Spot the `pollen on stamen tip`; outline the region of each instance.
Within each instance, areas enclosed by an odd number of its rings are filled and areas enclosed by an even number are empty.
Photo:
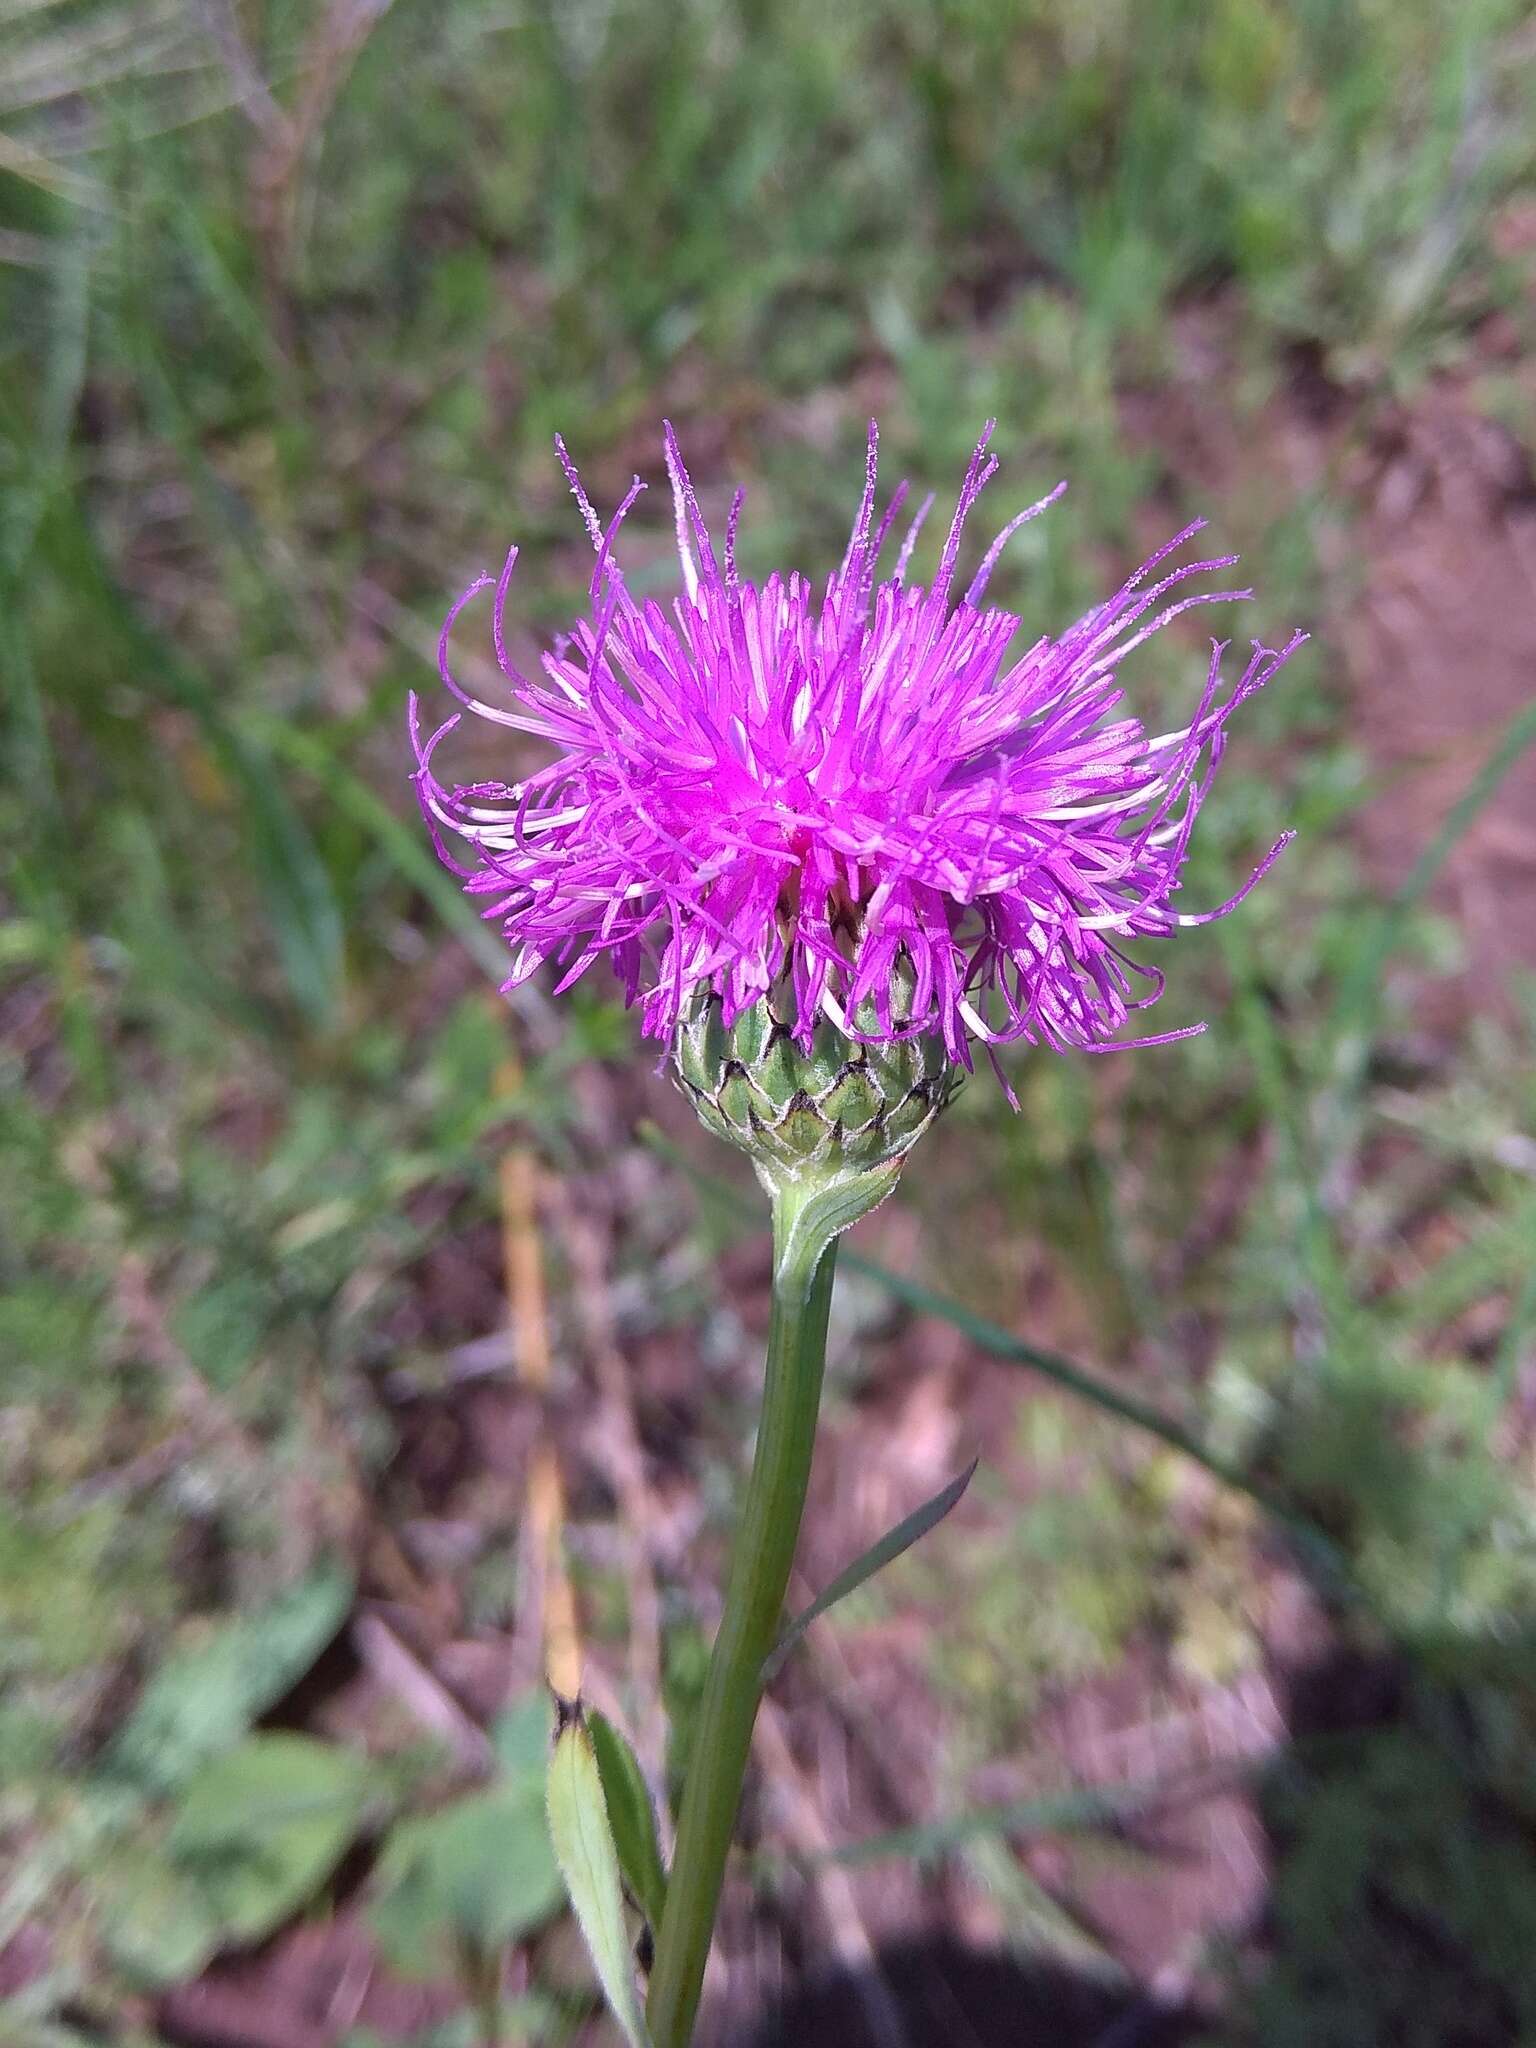
[[[1149,737],[1120,682],[1121,662],[1177,616],[1251,593],[1201,585],[1236,559],[1196,552],[1197,521],[1172,538],[1087,615],[1016,653],[1019,619],[986,598],[1009,538],[1059,497],[1060,484],[1005,522],[967,584],[959,580],[969,518],[996,469],[989,422],[969,462],[930,584],[909,581],[929,498],[903,527],[905,483],[879,511],[877,429],[870,423],[862,494],[841,562],[817,584],[792,571],[750,580],[738,568],[739,492],[719,556],[671,426],[664,437],[680,582],[668,604],[633,595],[617,558],[623,525],[644,486],[637,477],[605,525],[561,442],[557,452],[595,555],[587,612],[525,673],[510,654],[504,624],[517,550],[496,577],[478,577],[450,611],[438,655],[453,714],[427,734],[412,716],[416,790],[438,851],[512,948],[511,988],[549,965],[563,987],[606,960],[651,1036],[670,1045],[696,997],[714,997],[725,1029],[773,991],[805,1052],[823,1018],[855,1044],[934,1038],[950,1061],[969,1067],[975,1042],[1097,1052],[1188,1035],[1135,1033],[1132,1018],[1158,1000],[1164,977],[1131,949],[1231,912],[1264,878],[1292,835],[1284,834],[1224,903],[1175,908],[1192,832],[1224,749],[1230,715],[1267,684],[1306,636],[1226,662],[1230,643],[1214,639],[1184,727]],[[492,591],[490,641],[506,694],[493,702],[464,688],[452,671],[449,634],[470,600]],[[439,746],[468,714],[509,732],[506,780],[443,781]],[[530,768],[529,741],[548,756]]]

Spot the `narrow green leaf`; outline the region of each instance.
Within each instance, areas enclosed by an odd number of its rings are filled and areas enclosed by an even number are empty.
[[[591,1734],[579,1703],[567,1715],[556,1739],[547,1777],[547,1807],[551,1839],[572,1904],[607,2001],[630,2048],[653,2048],[636,1991],[630,1944],[624,1918],[620,1867],[608,1818],[601,1776]]]
[[[601,1713],[594,1711],[586,1717],[598,1764],[609,1822],[625,1883],[653,1931],[660,1925],[666,1897],[666,1876],[650,1793],[634,1751],[623,1735]]]
[[[788,1624],[763,1665],[763,1684],[769,1684],[810,1624],[892,1562],[947,1516],[963,1496],[979,1464],[979,1455],[959,1474],[885,1534],[838,1575],[807,1608]]]

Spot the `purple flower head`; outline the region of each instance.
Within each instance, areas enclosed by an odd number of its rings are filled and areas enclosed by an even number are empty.
[[[1194,915],[1173,908],[1193,824],[1224,748],[1228,716],[1272,677],[1305,635],[1274,651],[1256,643],[1234,687],[1220,695],[1223,643],[1215,642],[1191,721],[1155,737],[1121,707],[1120,661],[1182,611],[1251,592],[1170,593],[1235,556],[1163,566],[1201,527],[1190,525],[1063,634],[1014,653],[1018,618],[984,599],[1006,540],[1060,496],[1063,485],[1008,521],[960,595],[955,581],[966,520],[994,469],[989,424],[970,462],[932,584],[909,582],[908,567],[931,497],[916,511],[884,581],[876,569],[906,495],[904,483],[876,520],[876,427],[870,423],[865,488],[844,557],[819,591],[797,572],[751,583],[737,571],[738,490],[718,555],[669,425],[665,436],[683,588],[669,605],[633,596],[613,555],[617,532],[643,486],[638,477],[605,528],[560,442],[557,451],[596,552],[589,613],[542,658],[542,679],[523,675],[508,656],[503,619],[516,548],[498,578],[480,577],[448,614],[439,650],[443,683],[475,715],[547,742],[554,757],[519,781],[445,786],[432,763],[459,713],[424,739],[412,701],[417,791],[439,852],[513,947],[512,988],[552,959],[565,987],[606,954],[650,1035],[669,1042],[695,990],[717,993],[727,1025],[780,983],[792,986],[798,1039],[807,1047],[819,1015],[865,1041],[939,1033],[951,1058],[969,1066],[972,1039],[1099,1051],[1120,1040],[1130,1014],[1156,1001],[1164,977],[1127,957],[1126,946],[1225,914],[1264,875],[1290,836],[1280,840],[1226,905]],[[467,694],[449,670],[448,635],[467,601],[493,586],[492,639],[509,698],[490,704]],[[473,853],[469,866],[449,853],[445,830]]]

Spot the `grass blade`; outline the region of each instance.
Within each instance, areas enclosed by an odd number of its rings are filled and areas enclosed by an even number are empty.
[[[344,923],[332,878],[310,832],[289,799],[276,764],[225,713],[219,697],[205,679],[145,617],[114,576],[82,507],[63,507],[55,571],[67,577],[84,600],[94,600],[117,629],[134,660],[140,686],[179,706],[195,718],[220,766],[239,796],[247,840],[272,935],[294,999],[316,1024],[333,1015],[340,1000]]]
[[[1419,906],[1454,850],[1492,798],[1519,757],[1536,742],[1536,704],[1527,704],[1512,720],[1376,922],[1366,938],[1334,1002],[1334,1029],[1341,1035],[1347,1033],[1359,1048],[1358,1063],[1362,1068],[1377,1006],[1381,974],[1414,910]]]
[[[407,824],[372,788],[336,758],[331,749],[315,735],[275,720],[262,725],[259,735],[273,754],[281,756],[322,786],[331,802],[367,833],[405,881],[431,902],[434,911],[497,982],[506,978],[509,962],[507,948],[495,931],[489,927],[433,853],[414,820]]]
[[[1167,1784],[1147,1783],[1082,1789],[957,1813],[936,1821],[890,1830],[831,1849],[823,1860],[854,1866],[895,1859],[927,1864],[979,1839],[1063,1833],[1115,1825],[1146,1814],[1168,1799],[1171,1789]]]
[[[1206,1447],[1192,1430],[1056,1353],[1044,1351],[916,1281],[857,1254],[845,1253],[845,1260],[917,1310],[945,1320],[993,1357],[1023,1366],[1188,1457],[1229,1488],[1245,1495],[1285,1529],[1299,1551],[1342,1590],[1353,1583],[1344,1554],[1327,1534],[1232,1463]]]
[[[1499,1345],[1490,1380],[1493,1411],[1496,1417],[1513,1397],[1527,1339],[1536,1325],[1536,1260],[1532,1260],[1526,1272],[1518,1296],[1511,1306],[1509,1318]]]

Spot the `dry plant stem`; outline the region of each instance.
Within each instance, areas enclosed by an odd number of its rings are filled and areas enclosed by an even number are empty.
[[[820,1400],[837,1241],[796,1234],[797,1194],[791,1190],[774,1197],[774,1289],[762,1410],[754,1458],[733,1550],[721,1623],[715,1642],[678,1823],[677,1844],[651,1980],[647,2014],[655,2048],[686,2048],[691,2038],[761,1693],[763,1664],[776,1639],[804,1507]]]
[[[545,1424],[533,1449],[527,1480],[525,1534],[535,1582],[532,1587],[545,1676],[553,1689],[564,1697],[576,1697],[581,1687],[581,1647],[571,1587],[563,1563],[564,1489],[558,1454]],[[551,1371],[543,1261],[537,1218],[537,1162],[529,1146],[514,1142],[503,1155],[500,1176],[504,1264],[508,1299],[512,1314],[516,1368],[519,1379],[541,1399],[548,1396]],[[514,1054],[503,1063],[498,1074],[498,1092],[512,1099],[521,1085],[521,1067]]]
[[[605,1233],[590,1204],[573,1202],[565,1185],[546,1179],[543,1198],[557,1223],[565,1245],[585,1347],[598,1386],[600,1427],[590,1431],[594,1452],[606,1470],[621,1505],[619,1528],[629,1625],[629,1674],[635,1703],[632,1732],[642,1761],[660,1779],[667,1742],[663,1699],[661,1606],[651,1562],[656,1517],[631,1396],[631,1374],[619,1348],[609,1295]]]

